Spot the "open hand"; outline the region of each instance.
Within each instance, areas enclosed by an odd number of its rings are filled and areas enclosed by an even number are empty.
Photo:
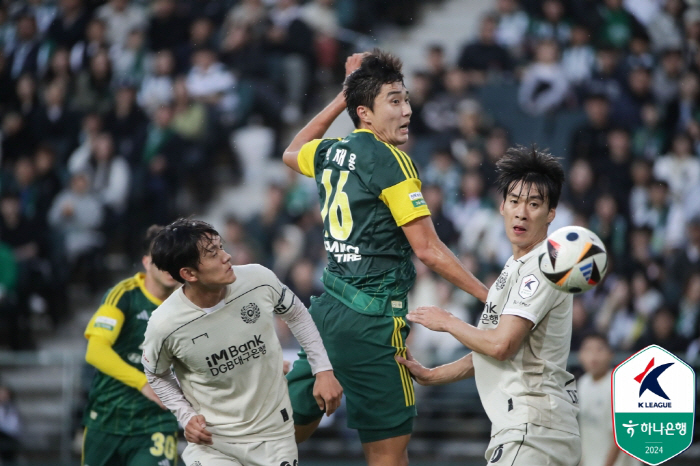
[[[362,53],[356,53],[350,56],[346,59],[345,68],[346,72],[345,76],[348,76],[358,69],[359,69],[365,56],[369,54],[367,51]]]
[[[316,379],[313,390],[313,395],[320,409],[324,411],[328,417],[340,406],[343,390],[339,383],[335,377],[333,371],[324,371],[316,374]]]
[[[418,323],[432,330],[443,332],[448,330],[451,321],[456,318],[452,314],[445,310],[436,306],[423,306],[411,311],[407,315],[407,317],[411,322]]]
[[[203,415],[196,415],[191,418],[186,427],[184,433],[186,440],[191,443],[197,444],[212,445],[212,435],[206,428],[206,421]]]

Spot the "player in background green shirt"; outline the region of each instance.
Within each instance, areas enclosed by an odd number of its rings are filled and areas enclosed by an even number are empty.
[[[89,466],[171,466],[177,464],[177,433],[178,425],[175,417],[166,409],[148,384],[141,361],[142,347],[145,332],[151,313],[180,285],[168,273],[157,269],[151,260],[151,241],[163,227],[154,225],[149,228],[144,239],[144,254],[142,260],[145,271],[120,282],[106,293],[100,306],[87,325],[85,336],[88,340],[86,361],[98,369],[93,381],[84,415],[85,432],[84,436],[82,465]]]
[[[325,293],[313,300],[310,311],[321,334],[336,375],[346,394],[349,426],[358,430],[368,465],[401,466],[408,464],[407,447],[416,413],[412,381],[408,372],[393,357],[406,354],[405,340],[408,335],[406,295],[415,281],[415,270],[410,259],[412,252],[430,268],[455,285],[484,301],[487,288],[473,276],[438,238],[420,190],[421,184],[416,168],[408,155],[397,148],[408,140],[411,109],[401,70],[401,61],[376,49],[371,53],[353,55],[347,59],[344,90],[297,134],[283,155],[284,162],[292,169],[316,180],[324,225],[324,242],[329,262],[323,278]],[[307,439],[317,427],[323,413],[313,403],[311,373],[303,351],[288,377],[298,443]],[[321,139],[332,123],[346,108],[357,129],[343,139]]]

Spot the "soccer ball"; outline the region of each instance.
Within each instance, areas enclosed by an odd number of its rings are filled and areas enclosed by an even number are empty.
[[[575,226],[568,226],[559,229],[549,235],[542,247],[542,251],[539,257],[539,267],[547,282],[556,289],[569,293],[580,293],[591,289],[603,279],[607,270],[608,259],[604,244],[596,234],[586,228]]]

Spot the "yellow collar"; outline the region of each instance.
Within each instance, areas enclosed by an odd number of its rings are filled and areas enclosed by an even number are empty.
[[[139,272],[134,277],[137,282],[140,289],[147,299],[157,306],[161,305],[162,301],[156,297],[146,289],[145,284],[145,273]]]

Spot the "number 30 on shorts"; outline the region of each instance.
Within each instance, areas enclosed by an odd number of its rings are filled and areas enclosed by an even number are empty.
[[[157,432],[152,435],[151,438],[153,445],[148,452],[155,457],[164,456],[171,461],[175,459],[177,448],[176,449],[177,441],[175,435],[164,435],[163,433]]]

